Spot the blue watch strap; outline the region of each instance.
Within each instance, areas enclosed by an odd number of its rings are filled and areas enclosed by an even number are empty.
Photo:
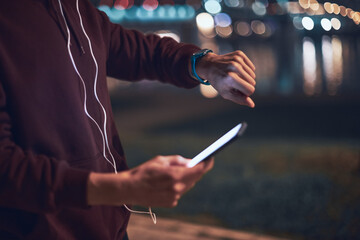
[[[191,68],[193,77],[195,78],[201,83],[205,85],[210,85],[210,83],[208,81],[201,78],[200,78],[196,72],[196,64],[197,60],[198,60],[202,57],[209,53],[209,52],[213,52],[212,50],[208,49],[204,49],[199,52],[194,53],[191,57]]]

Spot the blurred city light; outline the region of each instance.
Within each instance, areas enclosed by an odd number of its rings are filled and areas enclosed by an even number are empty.
[[[303,24],[302,23],[302,18],[298,16],[297,16],[293,18],[293,24],[295,28],[299,30],[303,30],[304,28]]]
[[[325,9],[327,13],[332,14],[334,12],[334,8],[332,4],[328,2],[324,3],[324,9]]]
[[[235,23],[235,30],[238,35],[246,37],[250,36],[252,33],[251,27],[250,27],[249,23],[248,23],[244,21],[240,21]]]
[[[215,25],[213,17],[208,13],[203,12],[203,13],[198,14],[196,17],[196,22],[199,32],[201,32],[204,36],[209,37],[214,37],[214,29]]]
[[[339,30],[341,28],[341,24],[340,20],[336,18],[332,18],[331,20],[331,24],[332,26],[335,30]]]
[[[257,1],[255,1],[252,5],[252,9],[256,15],[263,16],[266,14],[266,7],[263,2]]]
[[[212,14],[216,14],[220,12],[221,12],[222,8],[219,2],[215,0],[209,0],[204,3],[204,7],[207,12]]]
[[[156,0],[144,0],[143,4],[142,5],[143,8],[148,11],[152,11],[156,9],[159,6],[159,2]]]
[[[343,76],[343,60],[342,43],[340,39],[336,37],[331,38],[328,36],[323,36],[322,41],[322,48],[323,64],[324,72],[326,80],[327,91],[329,95],[336,95],[339,87],[341,85]]]
[[[340,13],[340,6],[338,4],[334,3],[332,5],[333,9],[333,13],[337,15]]]
[[[200,87],[200,92],[204,97],[209,98],[216,98],[214,97],[218,96],[218,92],[210,85],[205,85],[201,84]]]
[[[317,68],[316,51],[315,46],[313,40],[307,37],[305,37],[303,41],[303,68],[304,82],[304,86],[303,86],[305,94],[310,95],[314,95],[317,91],[318,85],[316,79],[317,81]]]
[[[240,6],[240,1],[238,0],[224,0],[224,2],[226,6],[235,8],[236,7],[242,7],[244,3],[242,0],[242,6]]]
[[[310,1],[308,0],[299,0],[299,3],[302,8],[306,9],[310,8]]]
[[[347,16],[346,7],[344,6],[340,6],[340,14],[344,17],[346,17]]]
[[[159,6],[155,4],[155,0],[146,0],[148,1],[143,3],[146,5],[138,6],[132,6],[131,8],[123,9],[127,3],[124,2],[116,7],[111,8],[105,5],[99,6],[98,9],[106,13],[111,21],[117,23],[121,22],[125,20],[130,21],[150,21],[157,22],[166,20],[167,21],[187,21],[193,19],[195,16],[195,12],[194,8],[188,5],[163,5]]]
[[[315,11],[319,10],[320,6],[318,2],[315,0],[311,0],[309,1],[310,3],[310,9],[314,11]]]
[[[305,29],[308,30],[312,30],[314,27],[314,21],[309,17],[304,17],[302,20],[302,24]]]
[[[261,35],[265,33],[266,29],[265,25],[262,21],[256,20],[255,20],[251,22],[251,28],[253,32],[259,35]]]
[[[326,31],[330,31],[332,27],[331,21],[329,19],[323,18],[321,21],[321,25],[324,30]]]
[[[119,10],[123,10],[129,8],[131,8],[134,4],[134,0],[117,0],[116,2],[115,0],[114,7]]]
[[[225,27],[217,26],[216,25],[215,31],[216,29],[216,33],[221,37],[224,38],[228,38],[233,33],[233,29],[232,25],[230,25]]]
[[[344,17],[348,17],[349,19],[353,20],[355,24],[359,25],[360,23],[360,12],[354,10],[345,6],[337,4],[337,3],[326,2],[322,4],[320,3],[316,0],[299,0],[299,5],[310,15],[324,15],[325,13],[329,14],[340,15]]]
[[[221,27],[227,27],[232,24],[232,22],[231,18],[228,14],[224,13],[220,13],[214,16],[215,25]]]
[[[304,9],[296,2],[289,2],[287,5],[287,11],[292,14],[302,14],[304,13]]]

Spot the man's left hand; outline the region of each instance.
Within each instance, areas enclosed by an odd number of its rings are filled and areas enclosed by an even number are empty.
[[[253,108],[255,105],[253,101],[250,97],[254,92],[256,83],[255,80],[256,76],[254,72],[255,70],[255,66],[247,56],[241,51],[237,51],[222,55],[218,55],[210,52],[199,60],[196,65],[196,73],[202,78],[207,80],[218,92],[222,97],[233,102]]]

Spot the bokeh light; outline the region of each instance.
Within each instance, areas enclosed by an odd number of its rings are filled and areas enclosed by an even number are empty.
[[[255,14],[260,16],[264,16],[266,13],[266,7],[263,2],[257,1],[255,1],[252,5],[252,9]]]
[[[142,5],[143,8],[148,11],[152,11],[156,9],[159,6],[159,2],[156,0],[144,0],[143,4]]]
[[[134,0],[116,0],[114,4],[114,8],[119,9],[117,10],[122,10],[130,8],[134,5]]]
[[[325,9],[327,13],[332,14],[334,12],[334,8],[332,4],[328,2],[324,3],[324,9]]]
[[[214,29],[215,25],[213,17],[208,13],[203,12],[203,13],[198,14],[196,17],[196,22],[198,29],[204,36],[209,37],[214,37]]]
[[[225,5],[228,7],[233,7],[233,8],[241,6],[240,5],[240,4],[239,0],[224,0]]]
[[[228,25],[230,26],[222,27],[220,26],[216,26],[215,31],[216,29],[216,32],[219,36],[223,38],[227,38],[230,37],[233,32],[233,28],[232,25]]]
[[[312,39],[311,39],[307,37],[303,39],[303,61],[304,87],[303,85],[305,94],[309,95],[313,95],[316,93],[317,83],[316,84],[317,77],[317,69],[316,52],[315,45]]]
[[[179,18],[183,18],[186,17],[187,13],[185,6],[178,6],[177,11],[177,15]]]
[[[295,28],[299,30],[303,30],[304,28],[302,24],[302,18],[298,16],[297,16],[293,18],[293,24]]]
[[[314,21],[309,17],[304,17],[302,20],[302,24],[305,29],[308,30],[312,30],[314,27]]]
[[[326,80],[327,91],[329,95],[337,95],[338,89],[342,83],[343,73],[343,56],[342,43],[340,39],[336,37],[322,36],[322,51],[324,71],[325,76]]]
[[[319,4],[316,0],[310,0],[309,3],[310,1],[310,6],[309,6],[311,10],[315,11],[319,10],[320,5]]]
[[[308,0],[299,0],[299,3],[302,8],[306,9],[310,8],[310,1]]]
[[[292,14],[300,14],[304,13],[304,9],[302,8],[301,7],[297,2],[289,2],[287,5],[287,11]]]
[[[335,30],[339,30],[341,28],[341,24],[340,20],[336,18],[332,18],[331,20],[331,24],[332,26]]]
[[[215,25],[221,27],[227,27],[232,24],[232,22],[231,18],[228,14],[224,13],[220,13],[214,16]]]
[[[207,12],[212,14],[216,14],[220,12],[221,12],[222,9],[220,3],[218,1],[214,0],[209,0],[205,2],[204,7]]]
[[[200,87],[200,91],[203,96],[207,98],[215,98],[218,94],[218,92],[210,85],[205,85],[201,84]]]
[[[344,17],[347,15],[346,8],[347,7],[341,6],[340,7],[340,14]]]
[[[250,36],[252,33],[251,27],[250,27],[249,23],[242,21],[240,21],[235,23],[235,31],[238,35],[246,37]]]
[[[266,29],[265,25],[262,21],[258,20],[255,20],[251,22],[251,28],[253,32],[259,35],[261,35],[265,33]]]
[[[326,31],[330,31],[332,27],[331,21],[329,19],[325,18],[324,17],[321,21],[321,25],[324,30]]]
[[[332,5],[333,9],[333,13],[337,15],[340,13],[340,6],[338,4],[334,3]]]

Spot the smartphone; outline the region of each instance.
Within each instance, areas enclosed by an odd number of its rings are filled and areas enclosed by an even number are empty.
[[[242,135],[247,127],[247,123],[243,122],[237,125],[205,149],[193,158],[187,165],[187,167],[191,168],[193,167],[202,161],[203,161],[214,155],[214,154],[218,152],[230,143],[234,141],[238,137]]]

